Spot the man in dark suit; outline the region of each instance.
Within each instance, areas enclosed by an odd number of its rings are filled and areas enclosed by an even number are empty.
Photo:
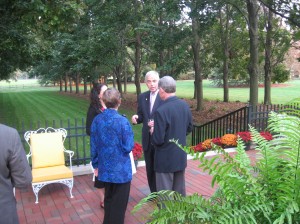
[[[142,143],[145,161],[148,183],[151,192],[156,192],[156,184],[155,179],[156,181],[153,163],[154,159],[154,149],[150,142],[151,135],[150,130],[153,125],[153,121],[148,120],[153,118],[153,114],[162,102],[158,93],[158,88],[159,74],[155,71],[148,71],[145,76],[145,82],[149,90],[141,94],[138,99],[138,103],[137,114],[132,116],[132,124],[138,124],[143,123],[142,132]]]
[[[186,145],[186,137],[192,130],[192,115],[188,104],[182,100],[176,97],[175,93],[176,91],[176,82],[171,76],[165,76],[160,79],[158,84],[159,94],[164,103],[158,108],[154,114],[154,128],[152,140],[155,147],[154,168],[156,177],[157,191],[164,190],[171,190],[179,192],[184,196],[186,195],[185,182],[185,169],[187,165],[187,154],[174,143],[169,141],[172,139],[178,140],[178,143],[184,146]]]
[[[16,204],[16,200],[14,196],[14,187],[19,188],[24,188],[31,184],[32,178],[31,169],[27,161],[26,155],[20,139],[20,137],[16,129],[0,124],[0,209],[0,224],[15,224],[19,223],[17,212]]]

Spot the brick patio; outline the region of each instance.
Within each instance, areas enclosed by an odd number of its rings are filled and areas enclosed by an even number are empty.
[[[41,189],[39,193],[39,203],[35,205],[35,198],[31,187],[20,190],[16,190],[16,196],[19,219],[21,224],[41,224],[45,223],[54,224],[59,224],[63,223],[70,224],[85,224],[102,223],[104,214],[104,210],[99,205],[100,199],[96,189],[93,187],[92,174],[86,174],[88,175],[74,176],[73,199],[69,198],[69,191],[66,185],[58,184],[51,184]],[[132,181],[129,202],[126,213],[125,224],[138,224],[145,223],[147,216],[147,211],[138,212],[136,215],[131,214],[131,211],[136,204],[149,193],[145,171],[145,167],[143,166],[137,168],[137,174],[135,174]],[[186,171],[186,187],[188,195],[196,193],[206,196],[211,196],[215,190],[211,186],[211,177],[196,166],[201,162],[192,160],[188,160],[188,165]],[[248,150],[247,153],[253,162],[255,160],[256,154],[255,150]]]

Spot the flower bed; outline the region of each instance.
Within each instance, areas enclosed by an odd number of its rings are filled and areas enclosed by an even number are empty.
[[[244,142],[245,144],[246,145],[251,143],[251,134],[248,130],[243,132],[238,132],[235,134],[226,134],[220,137],[218,137],[211,139],[207,139],[204,141],[196,145],[191,147],[195,152],[203,152],[208,151],[212,149],[212,143],[216,145],[220,146],[223,148],[227,148],[236,147],[237,145],[237,140],[239,136]],[[269,141],[273,139],[272,134],[268,132],[260,132],[260,135]]]

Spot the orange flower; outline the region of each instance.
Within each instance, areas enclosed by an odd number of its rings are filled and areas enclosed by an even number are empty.
[[[233,134],[226,134],[221,137],[221,142],[223,145],[230,146],[237,146],[237,135]]]
[[[206,150],[211,149],[212,146],[211,145],[212,139],[206,139],[202,144],[202,148]]]

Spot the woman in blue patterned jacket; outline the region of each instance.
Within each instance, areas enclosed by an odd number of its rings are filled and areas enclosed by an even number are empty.
[[[121,100],[119,91],[113,88],[108,88],[104,93],[102,99],[107,108],[101,113],[94,118],[91,129],[91,153],[92,165],[95,170],[95,174],[100,181],[104,182],[105,190],[104,208],[105,212],[103,224],[109,223],[120,224],[124,223],[125,214],[128,202],[132,177],[132,173],[131,162],[129,154],[133,148],[134,142],[134,135],[130,124],[126,117],[120,115],[117,111],[118,107],[120,106]]]

